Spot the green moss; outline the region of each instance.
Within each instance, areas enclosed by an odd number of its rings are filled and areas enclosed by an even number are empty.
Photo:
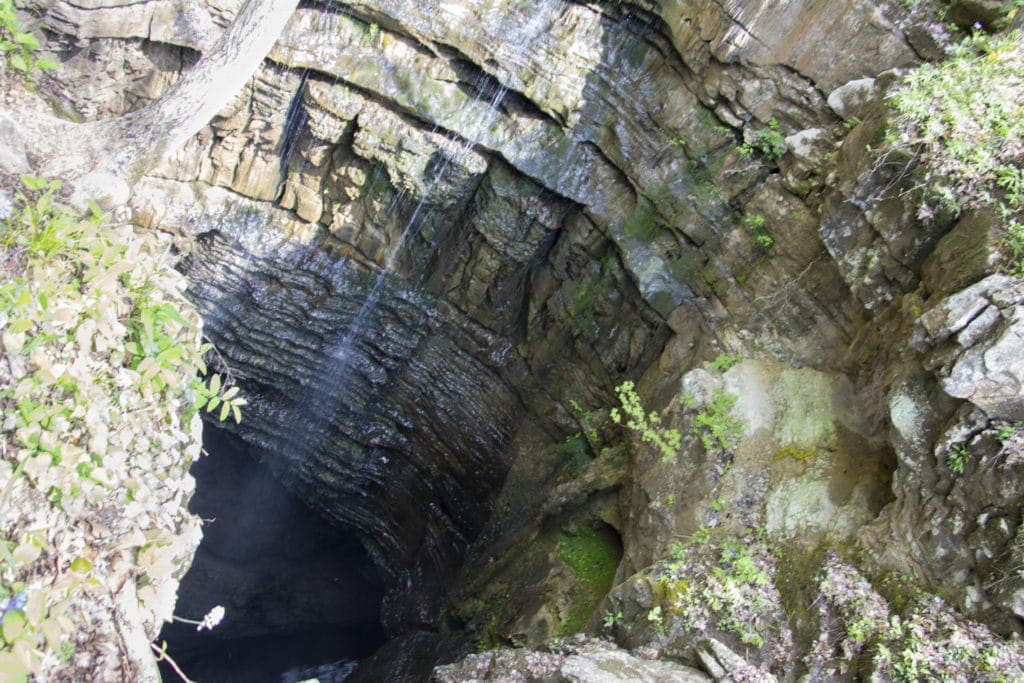
[[[573,334],[578,336],[590,328],[595,322],[595,308],[600,301],[606,299],[615,285],[613,278],[604,268],[602,263],[602,269],[598,271],[592,271],[584,275],[578,280],[574,280],[566,283],[566,308]]]
[[[743,355],[720,354],[710,364],[711,369],[720,372],[725,372],[737,364],[743,361]]]
[[[581,432],[568,437],[565,441],[557,447],[558,452],[566,459],[568,470],[570,477],[574,478],[578,476],[585,465],[591,461],[590,451],[588,441]]]
[[[582,631],[585,627],[590,616],[610,589],[621,557],[621,551],[609,532],[591,529],[575,533],[565,533],[560,536],[558,544],[558,557],[572,569],[578,580],[571,593],[572,610],[559,626],[556,635],[565,636]]]
[[[663,229],[660,216],[652,203],[642,199],[635,212],[626,222],[623,227],[625,234],[629,237],[646,242],[652,242]]]
[[[803,449],[792,444],[788,444],[777,451],[773,459],[777,461],[788,458],[792,458],[799,461],[807,460],[817,455],[817,451],[810,449]]]

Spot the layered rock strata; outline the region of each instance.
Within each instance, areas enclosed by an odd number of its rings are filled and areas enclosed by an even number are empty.
[[[707,527],[739,537],[763,525],[770,542],[820,566],[824,547],[859,548],[884,568],[904,572],[1005,632],[1019,629],[1021,579],[1013,562],[1021,516],[1014,421],[1020,419],[1018,302],[1013,282],[987,279],[999,262],[990,220],[978,215],[919,221],[911,176],[876,162],[885,127],[884,94],[905,68],[942,56],[947,29],[904,3],[577,2],[421,4],[370,0],[303,5],[247,88],[197,136],[135,189],[136,219],[178,234],[205,324],[252,404],[242,436],[325,516],[358,529],[396,580],[391,624],[438,625],[438,591],[476,538],[471,561],[452,593],[454,617],[479,632],[532,647],[576,622],[557,597],[587,583],[570,559],[577,540],[615,529],[616,584],[662,561],[673,545]],[[85,116],[117,114],[160,93],[238,7],[236,3],[108,3],[93,7],[36,3],[68,66],[54,95]],[[689,431],[677,460],[665,464],[648,444],[601,422],[622,378],[639,379],[640,394],[666,424]],[[737,396],[745,425],[737,445],[722,455],[702,442],[692,420],[714,402],[716,389]],[[782,603],[810,602],[811,579],[781,567]],[[87,89],[74,69],[82,43],[110,68]],[[963,477],[950,471],[948,453],[957,446],[976,448]],[[749,359],[723,374],[696,367],[726,353]],[[579,458],[557,445],[578,431],[586,434]],[[811,627],[793,616],[797,644]],[[696,665],[699,647],[676,654]],[[541,600],[516,595],[541,585]]]

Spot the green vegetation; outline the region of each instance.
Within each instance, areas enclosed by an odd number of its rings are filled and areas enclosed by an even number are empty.
[[[819,614],[841,627],[816,641],[806,660],[819,670],[822,678],[837,678],[849,673],[851,665],[870,657],[872,669],[884,678],[907,683],[924,680],[991,681],[1022,680],[1019,644],[1003,641],[993,634],[962,617],[936,597],[915,589],[910,593],[888,603],[859,572],[833,555],[828,557],[818,579],[819,595],[815,601]],[[905,579],[897,579],[898,585],[908,584]]]
[[[712,394],[712,399],[694,418],[695,431],[699,436],[705,449],[709,453],[716,450],[726,451],[732,449],[743,433],[745,426],[743,419],[732,415],[731,412],[738,399],[735,395],[731,395],[721,389],[715,389]]]
[[[596,426],[593,421],[593,415],[589,410],[585,410],[576,400],[570,400],[570,405],[576,414],[583,429],[582,434],[586,439],[592,449],[596,451],[600,449],[600,437]]]
[[[659,581],[664,595],[654,607],[667,626],[680,627],[685,631],[702,630],[712,627],[735,634],[745,644],[761,648],[772,628],[770,623],[782,615],[777,611],[778,597],[772,585],[774,565],[765,545],[755,540],[726,537],[714,543],[703,536],[690,545],[674,544],[670,552],[671,560],[665,563]]]
[[[743,221],[744,226],[748,231],[750,235],[751,244],[757,249],[765,251],[769,250],[774,244],[774,240],[768,232],[766,228],[767,222],[763,215],[759,214],[748,214]]]
[[[567,460],[569,475],[574,478],[578,476],[584,467],[591,459],[588,443],[581,433],[577,433],[566,438],[564,442],[558,446],[558,452]]]
[[[1022,424],[1021,422],[1014,422],[1001,426],[997,431],[997,438],[1000,442],[1001,445],[1005,446],[1007,441],[1009,441],[1017,432],[1021,428]]]
[[[609,629],[613,628],[615,624],[621,622],[623,618],[623,614],[621,610],[618,610],[614,613],[610,611],[605,614],[603,621],[603,626],[605,629]]]
[[[34,70],[53,70],[58,68],[59,64],[47,59],[38,59],[35,54],[40,50],[41,46],[37,38],[32,34],[22,30],[17,18],[17,13],[12,0],[0,0],[0,50],[3,54],[7,68],[27,79],[31,77]]]
[[[997,211],[1005,234],[1005,243],[1010,256],[1009,271],[1024,276],[1024,172],[1020,168],[1024,138],[1024,111],[1019,104],[1024,88],[1024,43],[1017,32],[997,37],[976,33],[954,49],[949,59],[939,64],[926,64],[908,73],[890,100],[896,114],[887,139],[887,149],[909,158],[908,164],[920,161],[921,186],[925,194],[919,217],[929,220],[942,211],[958,214],[963,210],[992,207]]]
[[[558,545],[558,556],[572,569],[578,580],[571,596],[571,611],[558,628],[557,635],[566,636],[582,631],[585,627],[590,616],[611,588],[620,559],[619,551],[604,532],[594,529],[590,529],[580,532],[561,535]]]
[[[769,161],[778,161],[786,152],[785,139],[781,132],[778,121],[773,117],[768,122],[768,127],[755,132],[752,139],[739,145],[737,149],[745,156],[752,156],[755,151],[760,153]]]
[[[611,277],[602,271],[591,271],[582,275],[580,279],[570,281],[566,286],[566,311],[568,315],[571,329],[575,336],[579,336],[594,326],[595,322],[595,307],[608,293],[611,285],[606,278]]]
[[[663,461],[667,462],[675,457],[681,445],[681,435],[678,430],[660,426],[660,416],[654,411],[646,413],[635,390],[635,384],[631,381],[625,381],[615,389],[622,408],[612,408],[610,415],[615,424],[623,424],[631,430],[640,435],[641,441],[655,445],[661,453]]]
[[[970,460],[970,454],[965,444],[958,444],[953,446],[946,456],[948,468],[955,474],[962,474],[964,470],[964,466]]]
[[[711,369],[723,373],[744,360],[742,355],[733,355],[723,354],[716,357],[710,364]],[[692,397],[689,398],[692,402]]]
[[[811,449],[802,449],[793,444],[788,444],[777,451],[773,460],[777,461],[789,458],[800,461],[807,460],[816,456],[817,452]]]
[[[627,236],[645,242],[652,242],[663,229],[659,214],[656,209],[654,204],[643,198],[639,203],[636,210],[623,226],[623,230]]]
[[[24,187],[0,225],[0,354],[4,360],[0,448],[0,606],[4,606],[0,642],[0,678],[19,681],[36,672],[49,677],[77,647],[115,647],[96,630],[96,610],[111,614],[110,593],[129,580],[137,586],[141,613],[151,624],[170,617],[177,584],[175,550],[187,530],[184,492],[166,482],[185,478],[189,465],[200,454],[198,405],[240,416],[241,399],[234,388],[225,390],[217,376],[206,386],[196,376],[205,369],[198,316],[183,298],[183,277],[174,270],[167,244],[150,235],[137,235],[129,226],[107,227],[97,206],[85,217],[57,204],[53,198],[61,183],[24,176]],[[102,512],[103,538],[94,537],[91,530]]]

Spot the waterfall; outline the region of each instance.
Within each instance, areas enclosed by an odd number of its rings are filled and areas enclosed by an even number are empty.
[[[399,237],[386,255],[366,298],[339,341],[328,353],[333,362],[329,369],[331,384],[343,386],[353,342],[363,331],[370,316],[379,303],[383,288],[408,239],[421,225],[425,210],[432,198],[434,191],[450,167],[465,164],[476,145],[475,140],[485,131],[496,123],[501,115],[500,109],[511,88],[510,84],[481,73],[471,86],[477,94],[475,100],[486,104],[485,108],[464,108],[455,122],[443,135],[453,143],[450,149],[442,149],[442,161],[433,168],[433,174],[400,233]],[[532,40],[555,19],[563,0],[543,0],[528,17],[524,27],[514,33],[516,40],[506,44],[512,47],[508,60],[514,64],[519,63],[531,46]],[[440,127],[435,124],[432,132],[438,131]]]

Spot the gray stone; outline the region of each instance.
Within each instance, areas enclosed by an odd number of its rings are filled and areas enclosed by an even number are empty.
[[[863,78],[846,83],[832,91],[827,98],[828,105],[840,118],[847,120],[864,116],[878,94],[874,78]]]
[[[617,683],[621,682],[642,683],[697,683],[711,680],[698,670],[669,662],[640,659],[624,651],[612,650],[568,656],[559,673],[572,683]]]
[[[1017,307],[1008,317],[1007,323],[995,338],[973,346],[957,360],[942,383],[943,388],[949,395],[971,401],[993,418],[1013,421],[1024,420],[1024,307]],[[982,333],[967,335],[973,341],[978,339]],[[992,329],[993,323],[983,325],[985,331]]]
[[[13,119],[0,111],[0,172],[11,175],[18,175],[28,173],[32,170],[27,157],[25,143],[21,131]]]

